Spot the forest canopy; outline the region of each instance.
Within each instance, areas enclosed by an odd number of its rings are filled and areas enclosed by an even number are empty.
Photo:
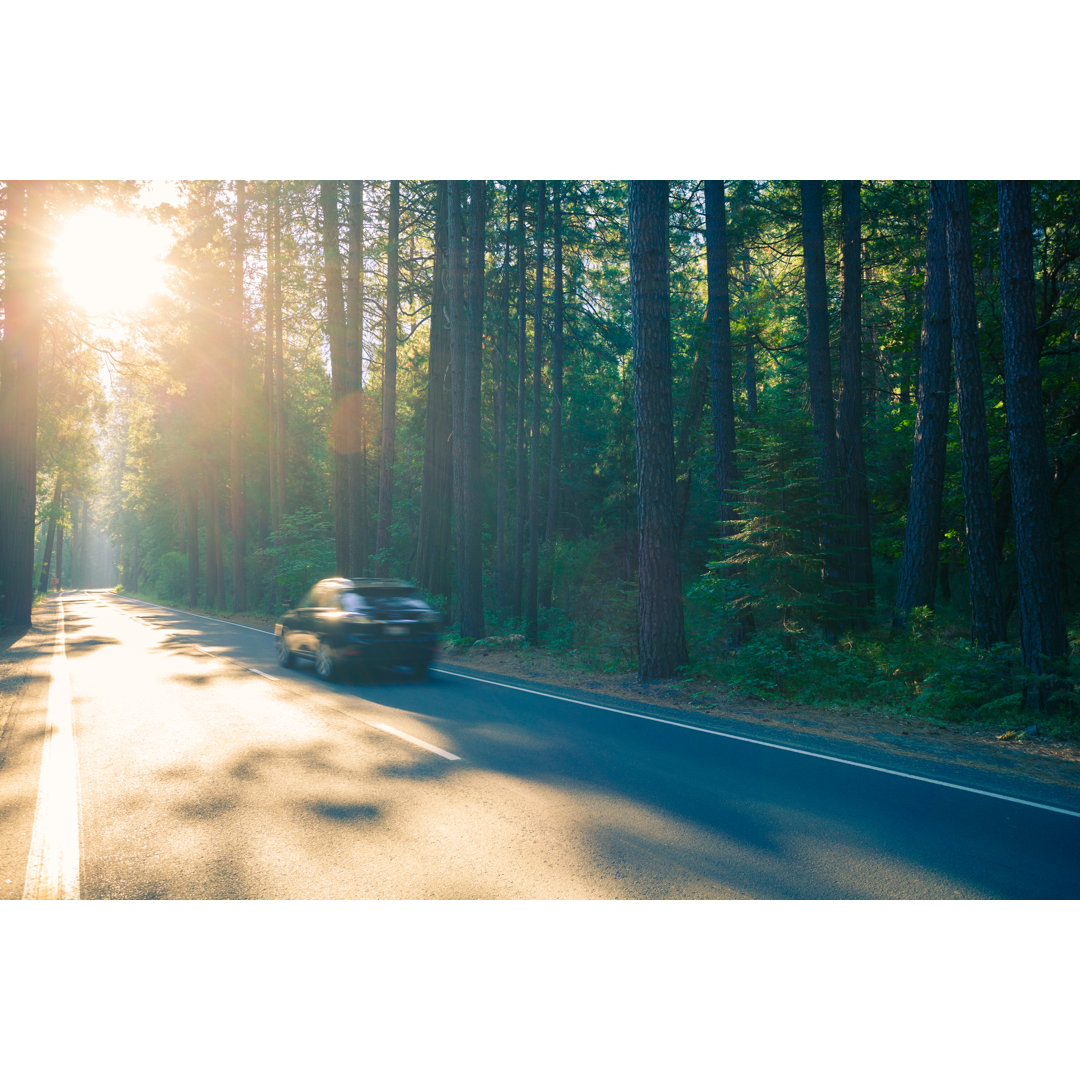
[[[823,702],[842,701],[1006,726],[1037,709],[1043,730],[1075,736],[1080,713],[1075,688],[1080,495],[1080,183],[1072,181],[198,181],[163,183],[6,181],[0,189],[3,344],[0,359],[0,615],[7,624],[28,620],[35,591],[100,586],[212,612],[273,614],[322,575],[409,577],[446,612],[454,641],[514,636],[596,667],[716,683],[735,693]]]

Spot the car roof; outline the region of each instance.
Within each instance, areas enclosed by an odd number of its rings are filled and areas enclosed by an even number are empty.
[[[385,588],[405,588],[413,589],[417,588],[413,583],[402,579],[384,578],[352,578],[336,577],[321,580],[318,584],[323,587],[334,587],[348,589]]]

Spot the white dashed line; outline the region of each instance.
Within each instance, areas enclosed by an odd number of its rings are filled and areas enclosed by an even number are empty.
[[[368,725],[386,733],[405,740],[442,757],[448,760],[455,761],[461,760],[460,757],[381,722],[365,721]]]

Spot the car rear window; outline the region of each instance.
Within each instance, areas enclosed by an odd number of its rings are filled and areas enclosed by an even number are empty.
[[[417,597],[417,590],[413,587],[405,586],[381,585],[365,587],[347,595],[360,597],[364,599],[379,600],[397,597]]]

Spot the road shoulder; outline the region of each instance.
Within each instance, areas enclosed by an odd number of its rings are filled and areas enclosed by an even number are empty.
[[[1080,746],[1053,740],[1001,741],[993,733],[955,730],[923,720],[844,710],[813,709],[711,695],[675,680],[644,685],[627,676],[574,671],[541,652],[532,650],[479,649],[445,650],[437,666],[533,688],[734,735],[987,790],[1080,811]]]

